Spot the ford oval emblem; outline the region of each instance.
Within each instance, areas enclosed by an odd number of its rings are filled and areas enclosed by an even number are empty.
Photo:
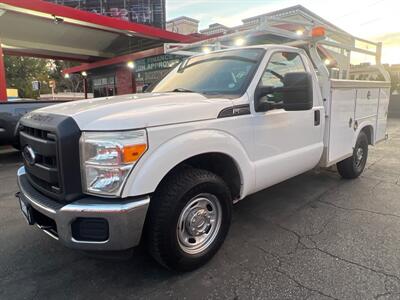
[[[36,163],[36,157],[35,153],[30,145],[26,145],[23,150],[23,155],[28,164],[32,166],[33,165]]]

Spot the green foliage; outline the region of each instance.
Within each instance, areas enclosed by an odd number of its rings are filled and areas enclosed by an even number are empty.
[[[82,78],[79,74],[71,75],[69,79],[64,78],[64,73],[63,75],[62,70],[76,66],[81,63],[56,60],[52,62],[52,68],[50,74],[50,78],[56,81],[56,92],[62,92],[66,91],[73,92],[83,92]]]
[[[8,88],[13,88],[18,89],[20,98],[33,98],[37,99],[39,96],[39,91],[33,91],[32,86],[33,81],[41,81],[41,94],[51,93],[51,89],[49,86],[49,80],[56,80],[56,92],[72,91],[73,92],[82,92],[82,81],[80,75],[73,75],[70,79],[65,79],[62,70],[68,68],[78,65],[80,63],[56,60],[56,61],[44,59],[9,56],[5,56],[5,62],[7,85]]]
[[[13,88],[18,89],[20,97],[25,98],[38,98],[40,92],[33,91],[32,86],[32,81],[39,81],[42,83],[42,87],[41,92],[46,93],[51,92],[48,86],[49,76],[49,69],[50,65],[48,60],[33,58],[19,57],[9,56],[5,56],[5,64],[7,84],[7,88]]]

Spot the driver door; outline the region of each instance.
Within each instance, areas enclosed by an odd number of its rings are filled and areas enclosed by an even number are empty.
[[[321,123],[316,123],[314,118],[314,108],[309,110],[299,111],[286,111],[283,109],[271,109],[267,111],[256,112],[254,118],[254,144],[255,148],[254,153],[255,157],[256,185],[257,191],[302,173],[316,166],[319,161],[323,151],[322,132],[323,129]],[[309,72],[300,53],[287,51],[275,51],[271,56],[267,65],[258,84],[259,87],[284,87],[283,80],[284,76],[288,73],[295,72]],[[279,92],[274,92],[265,96],[267,98],[262,100],[272,103],[282,103],[282,94]],[[314,107],[316,106],[314,97]]]

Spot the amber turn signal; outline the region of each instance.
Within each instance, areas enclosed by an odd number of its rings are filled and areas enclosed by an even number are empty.
[[[125,163],[132,163],[138,160],[143,154],[147,149],[147,145],[145,144],[137,144],[139,145],[135,145],[125,146],[123,149],[122,154],[122,161]]]

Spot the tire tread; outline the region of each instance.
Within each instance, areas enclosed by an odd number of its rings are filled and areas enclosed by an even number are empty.
[[[175,210],[180,198],[199,183],[210,181],[218,182],[228,195],[230,195],[229,189],[224,181],[218,176],[208,171],[189,167],[183,167],[168,176],[161,184],[154,194],[151,200],[146,228],[146,237],[148,250],[152,257],[159,263],[165,267],[170,269],[175,267],[170,264],[170,256],[162,250],[165,249],[165,239],[164,230],[166,226],[170,226],[171,217],[171,213]]]

